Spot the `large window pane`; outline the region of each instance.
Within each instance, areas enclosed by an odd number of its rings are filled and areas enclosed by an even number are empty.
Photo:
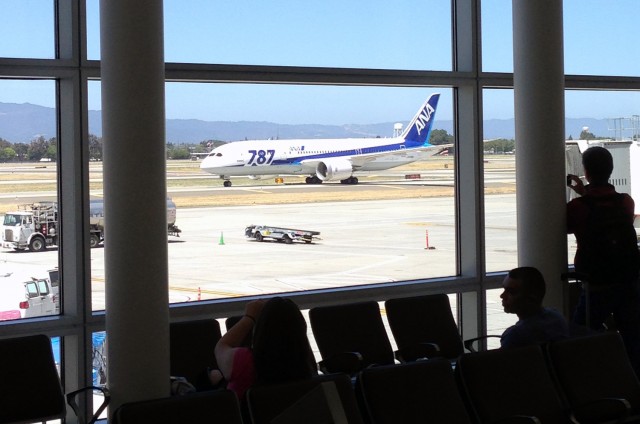
[[[637,43],[634,34],[640,12],[640,3],[635,0],[619,0],[615,1],[601,0],[565,0],[563,4],[564,8],[565,73],[570,74],[593,75],[615,75],[636,76],[640,75],[640,63],[637,59]]]
[[[305,176],[283,176],[283,184],[275,185],[273,176],[257,181],[232,177],[233,188],[221,187],[221,181],[215,177],[203,179],[197,174],[199,162],[190,161],[197,179],[191,193],[184,188],[185,180],[168,180],[169,193],[178,206],[178,218],[184,243],[169,244],[171,287],[180,290],[181,296],[220,297],[335,287],[453,275],[455,271],[453,179],[452,159],[445,157],[429,158],[397,168],[357,176],[361,181],[356,185],[342,184],[338,181],[306,185]],[[208,139],[227,141],[258,138],[301,139],[377,136],[393,136],[394,123],[401,122],[406,126],[428,96],[437,90],[343,87],[188,84],[174,83],[167,86],[167,117],[179,110],[182,118],[188,107],[209,115],[208,121],[224,121],[209,126],[206,133],[190,141],[197,144]],[[307,245],[256,242],[245,237],[244,228],[251,224],[306,229],[320,232],[321,241]],[[451,90],[442,91],[434,129],[451,129]],[[272,123],[266,133],[256,133],[254,127],[264,121]],[[180,139],[173,135],[171,119],[167,124],[169,140]],[[410,174],[420,178],[408,181],[404,178]],[[200,258],[193,258],[193,247],[200,253]],[[200,123],[189,121],[194,132]],[[427,230],[430,246],[437,249],[427,249]],[[184,265],[186,258],[190,258],[188,270]],[[205,194],[195,187],[211,190]],[[170,159],[168,169],[176,168]]]
[[[516,200],[515,167],[515,133],[513,103],[513,89],[484,89],[483,94],[484,118],[483,127],[484,153],[485,237],[486,259],[486,272],[493,272],[509,270],[517,265]]]
[[[272,175],[257,179],[231,176],[232,187],[223,187],[223,179],[200,170],[201,154],[224,142],[248,139],[302,139],[297,145],[314,138],[373,137],[391,138],[396,123],[407,125],[430,94],[441,92],[432,134],[443,138],[452,131],[451,89],[409,88],[384,88],[168,83],[167,88],[167,144],[168,196],[176,205],[176,224],[181,230],[180,237],[169,236],[170,298],[172,302],[346,286],[454,275],[456,271],[453,158],[449,156],[421,157],[419,161],[396,168],[358,175],[358,185],[329,181],[322,184],[305,184],[306,175],[281,175],[281,182]],[[253,224],[319,231],[321,239],[311,244],[260,243],[245,236],[245,227]],[[92,249],[92,277],[95,308],[101,309],[104,288],[103,249]],[[101,161],[91,162],[92,198],[101,198],[100,175]],[[90,121],[90,133],[100,139],[102,131]],[[90,98],[99,87],[98,82],[90,84]]]
[[[439,0],[426,3],[413,0],[397,2],[374,1],[365,3],[333,1],[306,3],[287,1],[266,2],[256,1],[242,2],[184,2],[173,0],[165,0],[166,61],[175,62],[353,67],[357,68],[426,69],[451,70],[451,23],[450,0]]]
[[[483,93],[484,107],[484,132],[485,224],[486,272],[504,271],[517,266],[515,181],[515,132],[513,118],[513,90],[485,89]],[[567,140],[575,140],[587,138],[596,139],[630,140],[637,137],[640,132],[636,111],[640,110],[640,92],[623,92],[572,90],[565,93],[565,131]],[[636,181],[635,173],[640,172],[640,155],[637,141],[630,145],[628,162],[619,165],[620,170],[624,167],[630,175],[627,179],[621,179],[615,182]],[[619,191],[629,192],[636,199],[640,199],[640,185],[633,184],[618,187]],[[575,248],[575,242],[569,237],[569,256],[571,264]]]
[[[218,2],[165,0],[165,61],[171,62],[261,65],[310,66],[361,68],[451,70],[451,8],[449,0],[434,0],[426,3],[414,0],[397,2],[373,1],[368,3],[332,1],[305,3],[290,1],[263,2],[259,1],[237,2]],[[90,59],[99,59],[97,0],[90,0],[87,5],[89,12],[89,36],[88,54]]]
[[[565,0],[563,9],[565,74],[592,75],[614,75],[637,76],[640,71],[640,62],[634,59],[633,38],[632,34],[640,11],[640,3],[634,0],[609,1],[605,0]],[[513,72],[512,2],[508,0],[483,0],[482,5],[482,63],[483,71],[492,72]]]
[[[86,15],[87,49],[87,59],[92,60],[100,60],[100,23],[99,4],[99,0],[86,0]]]
[[[58,314],[60,310],[60,294],[58,279],[58,269],[57,172],[57,153],[55,95],[55,82],[46,81],[0,80],[0,212],[3,224],[1,236],[2,248],[0,252],[0,320],[27,318]]]
[[[486,72],[513,72],[513,46],[512,23],[512,0],[481,0],[482,32],[482,70]]]
[[[55,45],[54,0],[0,0],[0,41],[0,57],[17,58],[55,58]]]
[[[590,145],[601,145],[611,151],[614,161],[614,168],[610,181],[618,192],[628,193],[634,198],[636,206],[635,214],[640,216],[640,120],[637,115],[640,108],[640,92],[586,91],[568,90],[565,95],[566,113],[566,131],[569,144],[575,146],[582,151]],[[581,157],[573,160],[568,156],[567,168],[570,173],[582,176]],[[570,235],[568,239],[569,263],[573,263],[576,247],[574,235]],[[637,230],[640,235],[640,219],[636,219]],[[571,190],[567,190],[567,198],[575,196]],[[584,142],[578,142],[574,140],[587,140]],[[592,105],[599,105],[595,109]]]

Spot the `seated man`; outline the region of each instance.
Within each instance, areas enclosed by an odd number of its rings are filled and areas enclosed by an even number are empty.
[[[516,347],[537,344],[563,339],[569,337],[569,327],[565,319],[558,311],[543,307],[542,303],[546,290],[544,278],[538,269],[531,267],[519,267],[510,271],[503,281],[504,292],[500,295],[505,313],[515,313],[519,319],[516,324],[506,329],[501,337],[501,348]]]

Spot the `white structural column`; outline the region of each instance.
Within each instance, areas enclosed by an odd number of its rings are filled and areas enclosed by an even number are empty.
[[[542,271],[547,282],[546,304],[562,310],[563,300],[560,276],[567,266],[565,165],[563,22],[563,0],[513,0],[513,28],[515,111],[518,248],[518,266],[536,266]]]
[[[112,393],[111,413],[123,402],[169,396],[169,348],[168,272],[164,89],[163,0],[100,0],[102,101],[104,152],[105,255],[106,321],[108,356],[108,386]]]

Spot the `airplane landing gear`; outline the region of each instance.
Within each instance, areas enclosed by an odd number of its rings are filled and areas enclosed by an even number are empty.
[[[308,176],[310,177],[306,177],[305,182],[307,184],[322,184],[322,180],[321,180],[316,176]]]
[[[358,184],[358,178],[353,176],[350,177],[346,179],[342,180],[341,179],[341,183],[344,184]]]
[[[225,180],[223,184],[225,188],[226,187],[231,187],[232,185],[231,181],[229,180]]]

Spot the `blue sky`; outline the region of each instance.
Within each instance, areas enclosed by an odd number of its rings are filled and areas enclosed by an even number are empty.
[[[165,55],[167,61],[207,63],[356,67],[450,70],[450,0],[404,0],[396,2],[381,0],[326,0],[322,2],[308,2],[249,0],[165,0]],[[439,119],[451,119],[451,89],[290,86],[171,83],[167,85],[167,118],[215,120],[253,120],[283,123],[317,123],[324,124],[367,123],[408,120],[431,92],[442,92],[438,115]],[[640,63],[633,48],[635,40],[631,35],[635,30],[640,12],[640,0],[565,0],[565,72],[575,74],[640,75]],[[5,40],[0,47],[0,57],[53,57],[53,0],[0,0],[0,39]],[[484,0],[483,5],[483,68],[489,71],[508,72],[512,70],[511,18],[511,0]],[[569,117],[608,118],[640,114],[640,92],[570,92],[566,99],[566,112]],[[51,82],[8,83],[0,81],[0,102],[31,103],[52,107],[55,103]],[[513,94],[511,90],[485,92],[485,117],[505,119],[513,117]],[[99,59],[99,0],[87,0],[88,28],[88,58]],[[90,83],[89,109],[100,109],[100,83]]]

